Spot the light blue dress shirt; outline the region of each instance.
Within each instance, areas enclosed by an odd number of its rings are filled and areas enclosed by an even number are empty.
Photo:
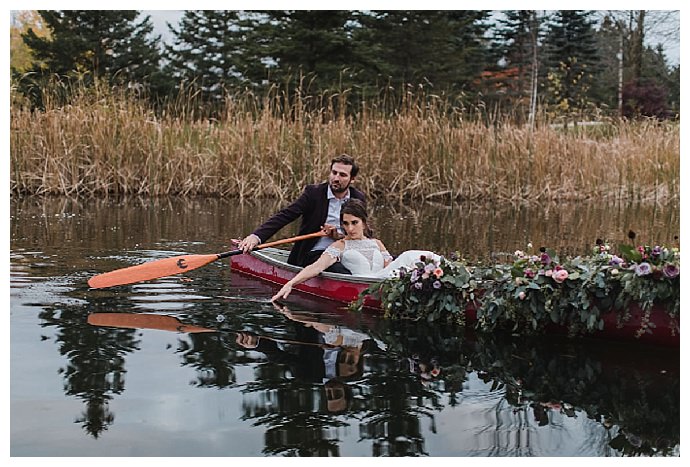
[[[343,234],[340,224],[340,212],[342,204],[346,201],[350,199],[350,191],[349,187],[345,197],[341,199],[336,198],[329,185],[327,189],[328,207],[328,214],[325,223],[332,225],[337,226],[339,232]],[[320,237],[319,239],[311,251],[324,250],[333,242],[333,239],[329,237]]]

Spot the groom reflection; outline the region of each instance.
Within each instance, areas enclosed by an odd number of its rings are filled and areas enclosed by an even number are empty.
[[[237,332],[236,343],[244,348],[263,353],[272,362],[286,365],[294,377],[302,382],[323,384],[327,411],[333,413],[343,413],[349,409],[352,399],[352,388],[347,384],[362,378],[364,366],[364,354],[378,347],[376,342],[367,335],[344,327],[310,320],[308,316],[294,314],[284,306],[276,304],[276,308],[291,320],[303,324],[296,329],[295,340],[288,343],[246,332]]]

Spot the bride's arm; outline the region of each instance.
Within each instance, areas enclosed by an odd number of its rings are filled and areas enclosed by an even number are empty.
[[[311,278],[316,276],[336,262],[336,258],[327,253],[324,252],[317,261],[305,267],[294,277],[283,286],[278,293],[271,298],[271,302],[281,298],[287,298],[292,290],[293,286],[297,285]],[[344,243],[342,240],[333,243],[332,245],[342,251],[344,248]]]
[[[376,241],[384,260],[384,267],[386,267],[391,263],[393,259],[389,252],[387,250],[383,243],[378,239],[376,239]]]

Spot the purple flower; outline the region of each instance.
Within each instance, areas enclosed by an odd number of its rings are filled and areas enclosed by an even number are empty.
[[[655,246],[651,252],[652,256],[657,257],[661,255],[662,251],[661,247],[659,246]]]
[[[414,285],[415,288],[419,290],[420,289],[422,289],[423,285],[421,282],[415,282]]]
[[[668,264],[663,267],[663,275],[668,278],[675,278],[679,276],[680,272],[679,268],[677,266],[670,264]]]
[[[546,253],[542,253],[541,256],[541,260],[542,264],[546,266],[550,264],[551,263],[551,259],[549,255]]]
[[[417,269],[414,269],[411,274],[410,281],[414,283],[415,282],[417,281],[419,277],[419,273]]]
[[[649,275],[652,271],[650,264],[646,262],[644,262],[635,266],[635,274],[638,276],[642,276]]]
[[[525,277],[530,278],[534,278],[536,274],[535,273],[534,271],[528,268],[524,272]]]
[[[614,266],[619,266],[623,263],[623,259],[615,255],[613,255],[609,262],[609,265]]]
[[[440,281],[437,280],[433,282],[433,288],[438,289],[440,289],[442,285]]]

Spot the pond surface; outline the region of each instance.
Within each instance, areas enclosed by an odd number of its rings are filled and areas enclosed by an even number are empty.
[[[227,262],[217,261],[186,276],[103,290],[90,290],[85,281],[93,275],[150,260],[185,253],[218,253],[230,249],[230,239],[246,234],[279,206],[274,202],[250,204],[208,199],[176,200],[81,201],[31,198],[11,201],[10,280],[10,455],[17,456],[574,456],[680,455],[680,370],[678,350],[584,339],[528,338],[496,334],[488,335],[446,326],[393,322],[368,314],[355,314],[335,305],[294,292],[283,308],[268,301],[277,288],[231,272]],[[426,206],[375,208],[378,235],[393,253],[420,246],[443,253],[457,250],[468,259],[490,261],[531,243],[574,254],[586,254],[597,237],[622,243],[631,229],[642,243],[676,244],[679,228],[679,206],[625,206],[575,205],[540,207]]]

